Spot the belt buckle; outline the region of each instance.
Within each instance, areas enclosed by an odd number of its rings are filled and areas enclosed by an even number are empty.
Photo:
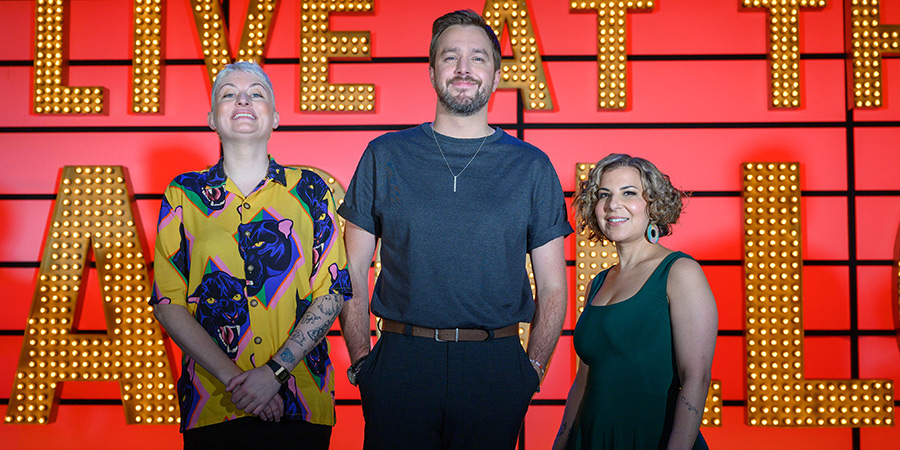
[[[444,340],[440,339],[439,335],[440,329],[436,329],[434,330],[435,332],[434,339],[439,342],[458,342],[459,340],[459,328],[455,328],[455,338],[452,340]]]

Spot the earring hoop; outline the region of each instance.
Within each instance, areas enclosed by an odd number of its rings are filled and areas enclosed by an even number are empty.
[[[656,244],[660,237],[658,228],[652,223],[648,225],[646,233],[646,237],[648,241],[652,244]]]

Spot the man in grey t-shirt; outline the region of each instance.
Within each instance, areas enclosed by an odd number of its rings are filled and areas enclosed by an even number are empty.
[[[365,449],[419,448],[462,448],[513,449],[532,394],[537,390],[561,330],[566,308],[566,285],[563,237],[572,232],[557,174],[544,152],[487,125],[487,104],[500,79],[500,45],[492,30],[477,13],[469,10],[450,13],[435,20],[429,55],[430,77],[438,97],[434,122],[374,139],[363,154],[339,212],[347,221],[345,236],[354,298],[346,302],[339,318],[352,365],[347,374],[360,389],[366,423]],[[372,295],[372,312],[383,319],[381,338],[370,353],[368,273],[378,239],[382,239],[382,270]],[[532,322],[527,355],[518,341],[518,322]],[[530,252],[538,297],[533,300],[524,260]]]

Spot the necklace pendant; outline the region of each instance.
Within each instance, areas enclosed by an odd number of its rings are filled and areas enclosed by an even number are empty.
[[[456,192],[457,192],[457,176],[454,176],[453,179],[453,191]]]

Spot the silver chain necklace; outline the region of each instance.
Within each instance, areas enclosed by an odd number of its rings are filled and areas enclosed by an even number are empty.
[[[485,143],[490,134],[484,137],[481,144],[473,155],[468,162],[459,173],[454,174],[444,154],[438,141],[432,124],[430,128],[432,136],[447,167],[450,173],[453,178],[453,192],[457,192],[457,179],[469,166],[478,154]]]

